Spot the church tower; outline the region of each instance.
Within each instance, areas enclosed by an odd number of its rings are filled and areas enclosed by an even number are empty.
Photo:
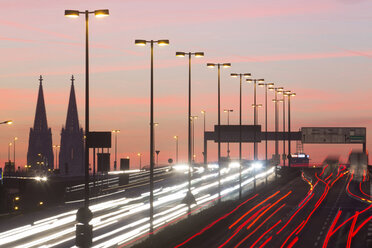
[[[74,78],[72,75],[71,82],[71,87],[68,107],[67,114],[66,123],[61,132],[61,139],[59,159],[60,174],[67,176],[84,176],[84,170],[83,159],[84,155],[83,130],[79,125],[78,114],[77,109],[75,92],[74,87]]]
[[[32,168],[39,169],[54,169],[54,159],[52,147],[52,137],[51,128],[49,128],[47,122],[47,118],[44,99],[42,81],[44,80],[40,74],[39,82],[40,80],[39,89],[36,110],[33,128],[30,128],[29,141],[27,156],[27,164],[32,166]]]

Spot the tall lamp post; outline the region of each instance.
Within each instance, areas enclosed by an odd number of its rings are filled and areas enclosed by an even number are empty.
[[[154,163],[154,149],[155,151],[154,142],[154,96],[153,91],[154,93],[154,89],[153,62],[153,52],[154,44],[158,44],[160,46],[164,46],[169,45],[169,40],[135,40],[135,45],[142,46],[146,46],[147,43],[150,43],[151,54],[150,55],[150,63],[151,67],[150,78],[150,213],[150,232],[152,235],[153,231],[153,216],[154,214],[153,199],[154,181],[153,183]]]
[[[14,146],[13,147],[14,151],[13,149],[13,157],[14,159],[13,160],[14,166],[16,169],[16,162],[15,164],[16,158],[16,142],[18,139],[18,137],[14,137],[13,142]]]
[[[218,142],[218,167],[219,165],[218,174],[218,189],[219,203],[221,200],[221,181],[220,183],[221,175],[220,171],[221,153],[221,144],[220,137],[221,139],[220,122],[220,71],[221,65],[223,68],[227,68],[231,67],[231,63],[207,63],[207,67],[209,68],[213,68],[217,67],[218,71],[218,133],[217,131],[218,138],[217,136]]]
[[[114,166],[114,170],[118,169],[117,168],[117,134],[120,133],[120,130],[112,130],[112,133],[116,134],[115,135],[115,157]]]
[[[55,160],[56,162],[55,165],[56,163],[55,167],[56,169],[60,168],[58,166],[58,150],[60,147],[60,145],[53,145],[53,148],[55,148],[55,152],[56,156],[55,154],[56,159]]]
[[[240,89],[239,92],[239,199],[241,199],[242,195],[242,189],[241,185],[242,177],[241,179],[242,163],[242,118],[242,80],[243,76],[245,78],[251,77],[251,73],[231,73],[230,76],[236,78],[239,76],[240,81],[239,88]]]
[[[80,208],[77,213],[77,219],[78,223],[82,223],[76,225],[76,246],[81,247],[87,247],[91,246],[92,242],[92,226],[88,224],[92,217],[92,213],[89,209],[89,146],[87,141],[88,139],[85,139],[85,159],[84,157],[85,165],[85,196],[84,207]],[[102,9],[98,10],[91,11],[85,10],[86,11],[71,10],[65,10],[65,17],[78,18],[80,14],[85,14],[85,79],[86,83],[85,88],[85,136],[88,138],[89,136],[89,38],[88,34],[89,28],[88,21],[89,23],[89,14],[93,14],[97,17],[104,17],[109,15],[109,9]]]
[[[141,160],[142,154],[141,153],[137,153],[137,156],[139,156],[139,160],[140,164],[139,162],[140,168],[141,171],[142,169],[142,165]]]
[[[273,100],[273,101],[275,105],[275,162],[277,165],[279,160],[280,162],[280,157],[278,161],[279,153],[279,148],[278,146],[279,142],[278,138],[279,124],[279,113],[278,102],[279,102],[278,98],[278,94],[282,94],[283,92],[283,87],[270,87],[269,89],[270,91],[274,91],[275,97]]]
[[[192,146],[191,139],[191,106],[192,108],[191,101],[191,92],[192,94],[191,87],[191,59],[193,55],[197,58],[204,57],[204,52],[176,52],[176,57],[183,57],[188,56],[188,109],[188,166],[189,164],[188,171],[188,192],[186,197],[188,197],[192,200],[193,197],[191,193],[191,164],[193,160],[194,162],[194,152],[192,158],[191,155]],[[189,211],[190,209],[191,201],[189,201]],[[177,164],[178,162],[178,151],[177,153]],[[178,136],[177,138],[177,145],[178,143]]]
[[[195,140],[194,124],[196,119],[198,119],[198,116],[190,116],[191,121],[192,125],[192,143],[191,141],[192,147],[192,163],[196,162],[195,161],[195,145],[194,138]],[[190,176],[191,174],[191,168],[190,170]]]
[[[258,108],[257,101],[257,93],[256,95],[257,82],[259,83],[263,83],[264,81],[264,79],[247,79],[245,80],[249,83],[254,83],[254,103],[252,105],[254,108],[254,126],[257,126],[257,106]],[[258,149],[256,139],[256,132],[255,130],[254,145],[254,160],[257,160]]]
[[[267,143],[268,139],[267,132],[267,116],[268,118],[267,110],[268,106],[267,105],[267,97],[268,87],[273,87],[274,85],[274,83],[259,83],[258,86],[261,87],[265,87],[265,157],[266,163],[268,159],[267,152]]]
[[[288,91],[284,94],[288,97],[287,101],[288,107],[288,167],[291,167],[291,129],[290,114],[290,109],[291,97],[297,96],[295,95],[297,94],[289,91]]]
[[[229,121],[229,119],[230,113],[233,112],[233,109],[224,109],[224,113],[227,113],[227,123],[228,127],[230,122]],[[230,158],[230,155],[229,142],[227,142],[227,157]]]
[[[174,138],[176,142],[176,164],[178,164],[178,142],[179,136],[175,135],[177,136],[174,136]]]
[[[203,139],[205,143],[205,139],[206,123],[206,112],[205,110],[201,110],[201,114],[203,115]],[[205,145],[204,143],[203,156],[204,164],[206,165],[207,163],[206,158],[206,154]]]
[[[283,104],[283,153],[282,157],[283,161],[283,166],[287,165],[286,164],[286,156],[285,139],[285,92],[287,92],[283,90],[283,98],[281,99]]]
[[[8,155],[9,167],[10,165],[11,160],[10,156],[10,152],[12,144],[11,141],[8,145]]]

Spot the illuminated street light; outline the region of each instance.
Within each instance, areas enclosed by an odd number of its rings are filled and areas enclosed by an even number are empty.
[[[206,112],[205,110],[201,110],[201,114],[203,115],[203,137],[205,143],[205,139],[206,123]],[[206,166],[207,162],[206,152],[205,148],[206,148],[204,145],[203,154],[204,163]]]
[[[140,160],[139,159],[140,164],[139,162],[140,166],[140,170],[142,170],[142,165],[141,161],[142,155],[141,153],[137,153],[137,157],[138,155]]]
[[[12,120],[5,120],[7,121],[0,122],[0,124],[6,124],[10,125],[14,123],[13,122]]]
[[[115,156],[114,167],[115,172],[117,168],[117,134],[120,133],[120,130],[112,130],[112,133],[116,134],[115,135]]]
[[[241,164],[242,156],[242,80],[243,76],[245,78],[251,77],[251,73],[231,73],[230,76],[234,78],[235,78],[239,77],[240,81],[239,88],[240,86],[239,95],[239,199],[241,199],[242,193],[241,180],[242,182],[241,178],[242,162]]]
[[[256,100],[257,100],[256,90],[257,86],[257,82],[259,83],[263,83],[264,81],[264,79],[247,79],[245,80],[249,83],[254,83],[254,105],[253,103],[254,109],[254,126],[257,126],[257,104]],[[258,149],[256,139],[256,132],[255,130],[254,145],[254,160],[257,160]]]
[[[275,95],[275,97],[273,100],[273,101],[275,104],[275,144],[275,161],[276,165],[275,166],[280,162],[279,149],[279,145],[278,134],[277,134],[279,130],[279,115],[278,100],[278,94],[282,94],[284,89],[282,88],[284,87],[270,87],[269,89],[270,91],[274,91]]]
[[[191,165],[192,161],[191,154],[191,147],[192,149],[191,142],[191,106],[192,108],[191,99],[191,60],[192,56],[199,57],[204,57],[204,52],[176,52],[176,56],[179,57],[183,57],[188,56],[189,75],[188,76],[188,163],[189,167],[188,174],[188,193],[187,197],[193,197],[191,193]],[[178,164],[178,147],[177,149],[177,158],[176,160]],[[177,139],[177,148],[178,146],[178,137]],[[189,209],[190,211],[190,206]]]
[[[174,138],[176,141],[176,164],[178,164],[178,141],[179,137],[178,136],[174,136]]]
[[[224,109],[224,113],[227,113],[227,123],[228,127],[230,122],[229,121],[230,112],[233,112],[233,109]],[[229,142],[227,142],[227,157],[230,158],[230,155]]]
[[[284,91],[284,95],[288,97],[287,101],[288,107],[288,157],[289,155],[288,162],[288,167],[291,167],[291,157],[290,159],[291,153],[291,128],[290,113],[291,115],[290,109],[291,97],[297,96],[295,95],[297,94],[290,91],[286,91],[285,93]]]
[[[16,159],[16,142],[18,139],[18,137],[14,137],[13,142],[14,146],[13,147],[14,151],[13,149],[13,157],[14,159],[13,158],[14,167],[17,168],[16,165],[15,161]]]
[[[85,186],[84,207],[80,208],[77,213],[77,219],[78,223],[82,223],[76,225],[76,246],[81,247],[87,247],[91,246],[92,242],[92,225],[89,225],[89,221],[91,220],[93,215],[89,208],[89,145],[85,141],[85,159],[84,157],[85,165]],[[71,10],[65,10],[65,17],[76,18],[81,14],[85,14],[85,79],[86,83],[85,88],[85,135],[88,136],[89,134],[89,38],[88,34],[89,28],[88,21],[89,23],[89,14],[93,14],[97,17],[103,17],[109,15],[109,9],[101,9],[99,10],[90,11],[86,10],[85,11]]]
[[[58,150],[60,147],[60,145],[53,145],[53,148],[55,148],[55,152],[56,156],[55,154],[56,160],[56,164],[55,168],[58,169],[59,169],[58,164]]]
[[[151,65],[150,80],[150,211],[149,209],[150,217],[150,232],[152,235],[153,231],[153,225],[154,205],[153,207],[154,193],[153,195],[154,187],[153,177],[154,171],[154,98],[153,94],[154,90],[153,69],[153,53],[154,43],[156,43],[160,46],[170,45],[169,44],[169,40],[148,40],[150,41],[144,40],[137,40],[139,39],[135,40],[135,45],[141,46],[145,46],[148,43],[150,43],[151,58],[150,61]]]
[[[220,167],[221,159],[221,145],[220,138],[221,140],[220,123],[220,69],[221,67],[226,68],[231,67],[231,63],[207,63],[207,67],[209,68],[213,68],[217,67],[218,71],[218,133],[217,131],[218,138],[217,136],[218,142],[218,163],[219,167],[218,172],[218,189],[219,203],[221,200],[220,201],[221,192],[221,181],[220,183],[221,173]]]
[[[261,87],[265,87],[265,158],[266,162],[268,160],[267,151],[268,136],[267,135],[267,120],[268,116],[267,111],[267,96],[268,86],[269,88],[274,86],[274,83],[264,83],[262,82],[257,84],[259,85],[257,86]]]

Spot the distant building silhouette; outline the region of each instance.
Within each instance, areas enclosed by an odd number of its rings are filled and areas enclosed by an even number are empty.
[[[54,159],[52,147],[52,137],[51,128],[48,127],[47,120],[42,83],[43,79],[40,75],[40,82],[37,103],[34,124],[33,128],[30,128],[29,141],[27,156],[27,164],[32,166],[32,168],[49,169],[54,169]]]
[[[83,133],[83,129],[79,125],[78,114],[77,109],[75,92],[74,87],[74,78],[72,75],[71,82],[71,87],[68,108],[67,114],[66,123],[61,132],[61,141],[59,159],[59,167],[61,175],[72,176],[80,176],[84,175],[83,156],[84,152]]]

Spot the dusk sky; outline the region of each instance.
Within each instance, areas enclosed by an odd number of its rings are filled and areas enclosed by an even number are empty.
[[[68,0],[53,1],[41,0],[1,0],[2,12],[0,19],[1,64],[0,68],[1,92],[0,102],[1,120],[14,119],[14,125],[0,125],[0,163],[2,168],[8,155],[8,144],[16,135],[17,166],[25,166],[30,126],[33,126],[40,74],[45,78],[43,84],[48,123],[52,130],[53,144],[59,144],[61,128],[65,124],[72,73],[76,79],[75,83],[80,123],[84,127],[84,18],[72,19],[64,17],[64,9],[91,10],[108,8],[111,16],[100,19],[90,17],[90,67],[91,71],[90,92],[90,129],[96,131],[121,129],[118,139],[118,158],[130,156],[133,167],[138,166],[137,152],[143,153],[142,162],[147,165],[149,158],[150,48],[134,46],[134,39],[170,39],[170,47],[155,47],[155,121],[160,124],[155,129],[156,149],[160,150],[159,163],[166,163],[168,158],[175,158],[174,134],[180,137],[180,161],[187,161],[187,110],[188,68],[187,59],[174,57],[176,51],[205,52],[205,58],[193,59],[192,73],[193,99],[193,114],[201,117],[195,122],[196,148],[196,161],[202,161],[202,145],[203,117],[200,111],[206,110],[207,130],[211,130],[217,121],[217,70],[205,67],[207,62],[232,62],[232,67],[221,71],[221,108],[235,109],[230,116],[230,124],[238,124],[239,98],[239,80],[230,77],[230,73],[252,73],[253,78],[263,78],[298,94],[291,100],[292,130],[297,130],[301,127],[324,126],[367,127],[367,149],[371,151],[372,127],[372,49],[371,16],[372,0],[233,0],[229,1],[195,0],[182,1],[158,0],[127,1],[123,0]],[[345,159],[351,148],[361,148],[361,145],[305,145],[305,152],[309,154],[313,162],[321,162],[327,154],[339,154]],[[244,82],[243,89],[243,124],[253,124],[253,86]],[[274,107],[269,94],[269,131],[274,129]],[[217,144],[209,144],[209,160],[217,160]],[[244,144],[243,157],[252,159],[252,145]],[[258,88],[258,103],[264,103],[264,89]],[[238,157],[238,145],[231,145],[231,157]],[[264,108],[259,110],[259,123],[264,125]],[[264,158],[264,142],[259,147],[260,159]],[[226,113],[221,113],[222,124],[226,124]],[[280,129],[282,129],[282,106],[280,106]],[[226,146],[222,144],[222,155],[226,156]],[[292,148],[294,153],[296,145],[294,141]],[[273,152],[273,142],[269,148]]]

